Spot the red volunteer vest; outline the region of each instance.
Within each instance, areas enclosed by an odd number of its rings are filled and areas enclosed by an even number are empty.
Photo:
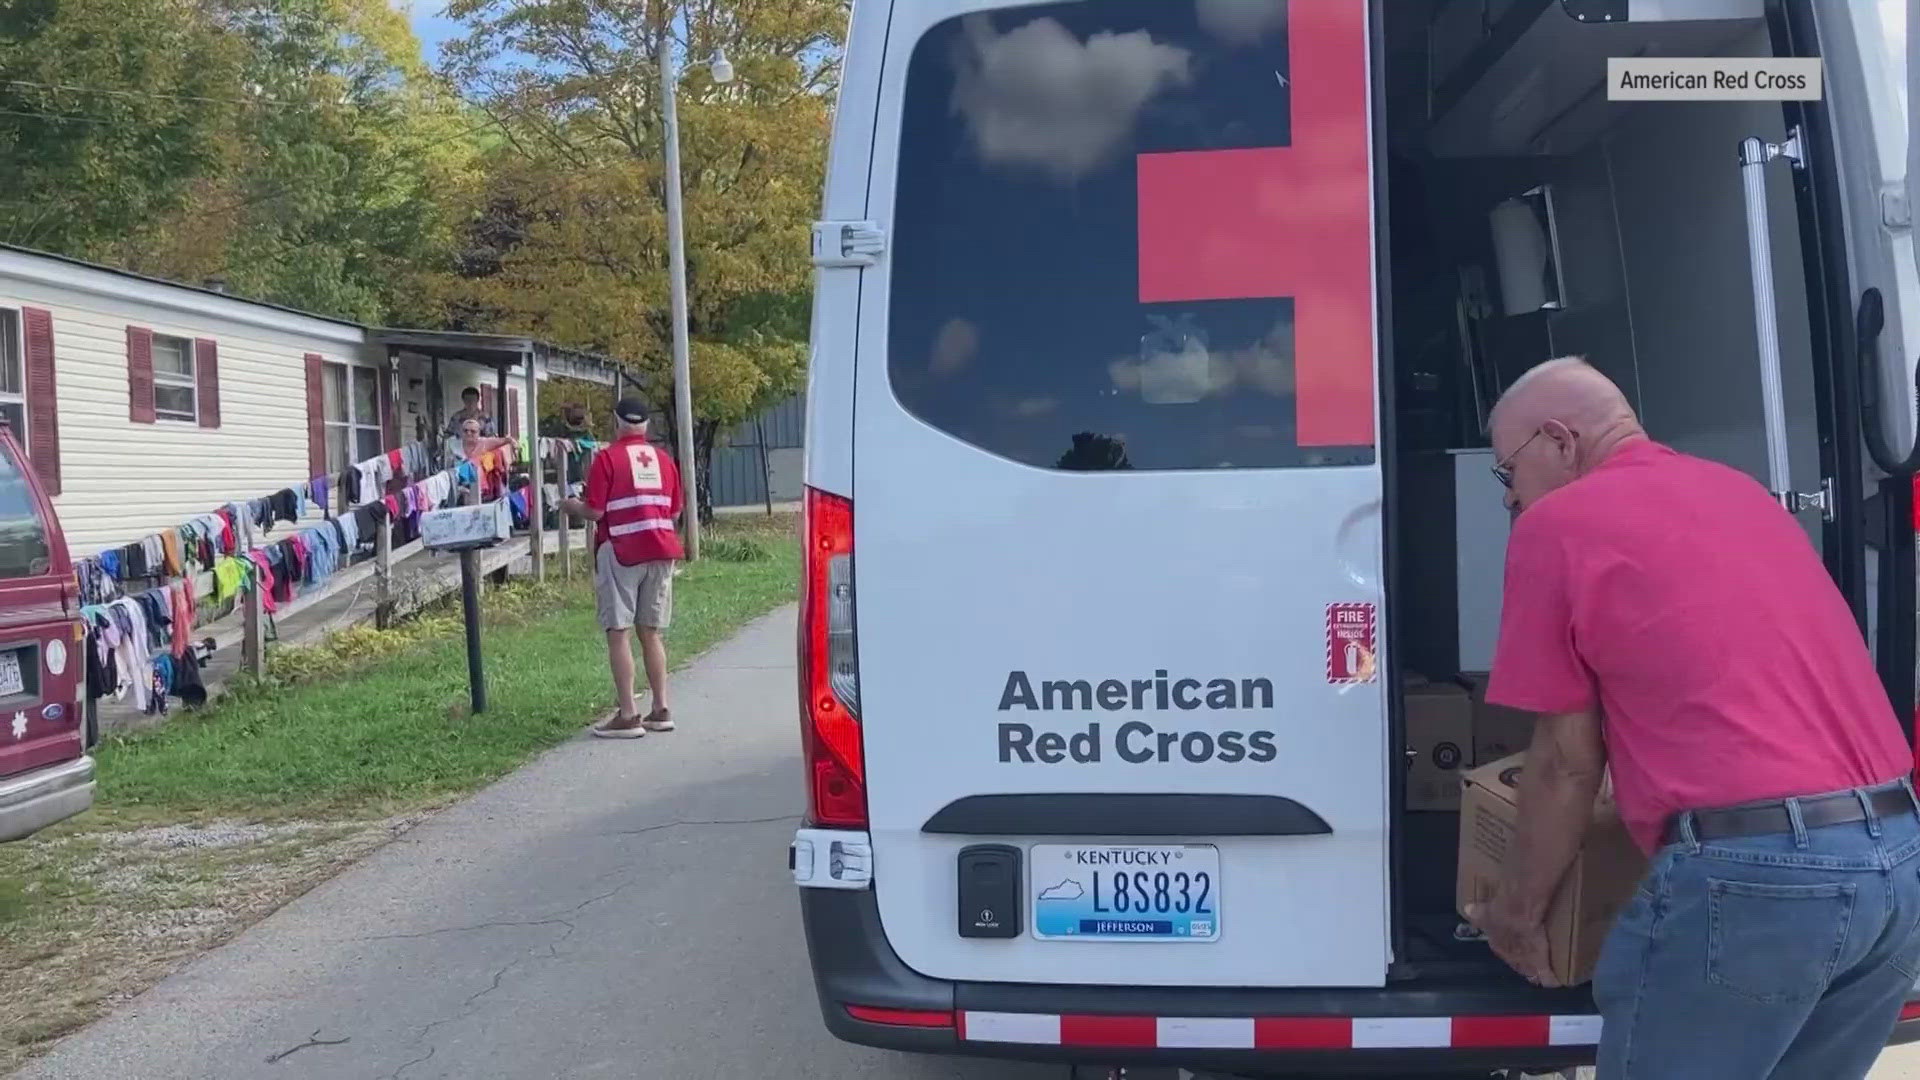
[[[596,530],[595,544],[611,543],[616,560],[627,566],[649,561],[681,559],[684,552],[673,521],[681,505],[681,487],[676,465],[668,455],[642,437],[630,437],[615,441],[594,456],[588,480],[587,503],[604,514]]]

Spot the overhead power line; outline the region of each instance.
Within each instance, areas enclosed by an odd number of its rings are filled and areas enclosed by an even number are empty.
[[[48,83],[17,79],[0,79],[0,85],[100,95],[161,100],[187,101],[213,104],[248,105],[265,105],[277,107],[287,107],[309,103],[283,101],[261,95],[250,98],[223,98],[142,90],[83,86],[74,84]]]

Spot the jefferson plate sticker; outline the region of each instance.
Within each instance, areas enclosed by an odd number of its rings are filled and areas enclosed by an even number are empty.
[[[1326,611],[1326,665],[1327,681],[1331,684],[1356,684],[1373,682],[1376,677],[1376,613],[1374,604],[1361,602],[1328,604]]]

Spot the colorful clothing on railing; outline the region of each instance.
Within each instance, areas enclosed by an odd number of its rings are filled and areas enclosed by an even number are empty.
[[[120,596],[120,590],[117,582],[99,559],[81,559],[74,565],[80,601],[83,605],[103,604]]]
[[[247,554],[253,569],[249,583],[250,587],[259,591],[263,610],[270,614],[276,612],[277,606],[273,593],[276,580],[272,570],[268,552],[264,549],[255,549]]]
[[[237,594],[244,580],[245,572],[239,560],[233,557],[222,557],[214,568],[214,586],[213,595],[215,600],[222,601],[232,598]]]

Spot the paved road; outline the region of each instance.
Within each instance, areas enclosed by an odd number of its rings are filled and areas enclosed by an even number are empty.
[[[681,675],[675,705],[685,730],[628,744],[578,739],[412,832],[78,1035],[20,1075],[38,1080],[243,1080],[611,1077],[671,1080],[825,1080],[1064,1080],[1065,1069],[912,1058],[851,1048],[828,1038],[820,1027],[783,854],[802,795],[794,759],[791,609],[758,623]],[[1875,1080],[1920,1076],[1884,1068]]]

